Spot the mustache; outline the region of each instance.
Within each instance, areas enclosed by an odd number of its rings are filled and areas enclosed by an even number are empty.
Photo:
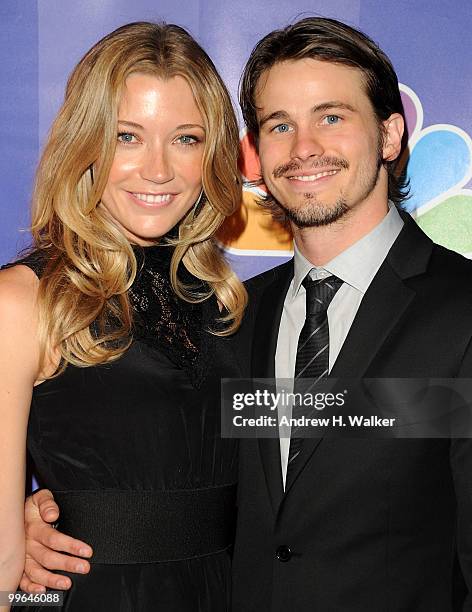
[[[274,178],[279,178],[283,177],[290,172],[302,170],[302,168],[309,169],[326,168],[327,166],[332,168],[349,169],[349,164],[347,160],[343,158],[325,156],[312,161],[310,166],[306,166],[302,163],[293,160],[276,167],[273,171],[272,174]]]

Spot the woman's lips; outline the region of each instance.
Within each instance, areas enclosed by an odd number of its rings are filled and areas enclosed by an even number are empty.
[[[146,208],[156,208],[163,207],[171,203],[175,198],[177,194],[175,193],[153,193],[131,192],[127,191],[128,195],[132,198],[135,203]]]

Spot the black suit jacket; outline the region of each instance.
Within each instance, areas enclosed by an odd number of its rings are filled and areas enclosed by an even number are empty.
[[[233,612],[291,611],[342,612],[446,612],[472,609],[472,538],[472,440],[424,439],[323,439],[305,439],[295,475],[283,493],[278,440],[265,439],[241,441],[239,508],[233,570]],[[408,215],[404,215],[405,225],[365,295],[331,374],[340,377],[472,377],[472,262],[431,242]],[[292,261],[248,281],[250,304],[245,322],[239,332],[242,362],[245,348],[252,344],[252,376],[274,378],[276,342],[284,299],[294,272]]]

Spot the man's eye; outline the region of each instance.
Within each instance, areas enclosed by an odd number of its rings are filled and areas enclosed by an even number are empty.
[[[126,144],[131,144],[135,142],[136,138],[137,137],[133,134],[128,132],[120,132],[117,137],[119,142]]]
[[[275,126],[272,131],[276,133],[286,133],[290,131],[291,129],[289,125],[287,124],[280,124],[276,126]]]
[[[329,115],[325,117],[323,121],[327,124],[330,125],[334,125],[340,122],[341,120],[341,118],[339,116],[335,115]]]

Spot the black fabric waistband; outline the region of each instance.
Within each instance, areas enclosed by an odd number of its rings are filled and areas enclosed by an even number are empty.
[[[94,551],[91,563],[140,563],[173,561],[202,556],[225,550],[233,543],[236,493],[236,484],[194,490],[152,491],[107,490],[87,491],[52,491],[60,509],[59,530],[91,545]]]

